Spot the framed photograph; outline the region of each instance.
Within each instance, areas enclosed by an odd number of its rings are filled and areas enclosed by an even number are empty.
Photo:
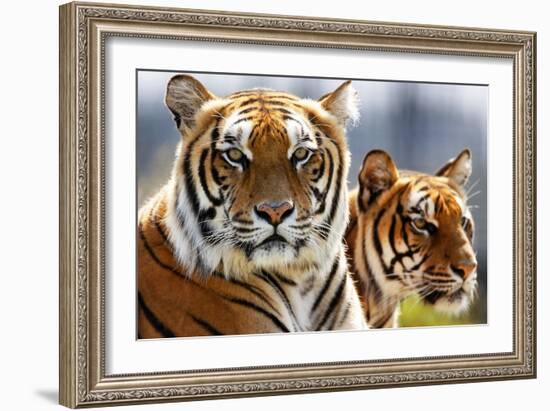
[[[358,389],[536,377],[535,283],[536,35],[532,32],[464,28],[83,3],[60,6],[60,403],[73,407]]]

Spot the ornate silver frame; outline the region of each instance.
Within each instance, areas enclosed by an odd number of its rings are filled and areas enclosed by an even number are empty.
[[[96,406],[174,400],[193,400],[243,396],[297,393],[525,378],[536,377],[536,213],[536,129],[535,125],[536,79],[536,33],[525,32],[296,17],[84,3],[69,3],[60,8],[60,403],[69,407]],[[514,67],[513,87],[514,91],[514,315],[513,352],[474,355],[314,364],[132,375],[106,375],[104,366],[103,267],[104,220],[103,73],[105,39],[110,36],[204,40],[293,46],[322,47],[496,57],[512,59]]]

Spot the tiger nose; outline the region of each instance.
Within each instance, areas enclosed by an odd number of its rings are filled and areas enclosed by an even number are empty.
[[[453,271],[454,271],[464,280],[466,280],[477,268],[477,263],[474,261],[469,260],[465,260],[457,263],[452,266]]]
[[[284,219],[290,215],[294,209],[294,204],[290,201],[283,201],[276,203],[262,203],[256,206],[255,209],[256,214],[262,219],[268,222],[273,225],[277,225],[281,223]]]

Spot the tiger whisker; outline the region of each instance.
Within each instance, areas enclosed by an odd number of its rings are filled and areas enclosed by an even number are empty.
[[[466,192],[466,194],[468,197],[471,192],[477,185],[480,181],[480,179],[478,178],[467,187]]]

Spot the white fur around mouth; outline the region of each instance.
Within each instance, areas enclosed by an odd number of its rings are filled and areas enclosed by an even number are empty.
[[[445,313],[453,315],[459,315],[466,311],[466,310],[470,305],[473,300],[472,289],[471,284],[465,282],[459,289],[450,293],[440,297],[433,305],[436,310]]]

